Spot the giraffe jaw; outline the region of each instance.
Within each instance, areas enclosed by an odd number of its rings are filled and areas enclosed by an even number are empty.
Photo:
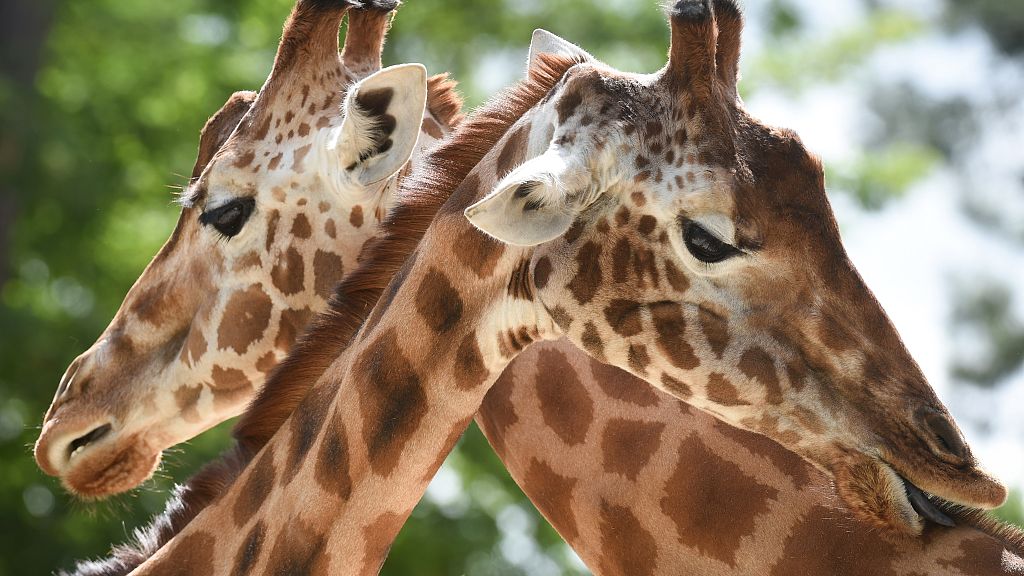
[[[85,500],[98,500],[130,490],[150,478],[160,464],[162,453],[158,450],[153,450],[139,436],[133,436],[115,444],[84,451],[76,450],[69,462],[68,467],[61,476],[61,482],[68,491]]]

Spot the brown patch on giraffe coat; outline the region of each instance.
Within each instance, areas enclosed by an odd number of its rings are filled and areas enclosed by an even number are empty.
[[[262,261],[259,253],[254,250],[245,254],[237,259],[232,266],[232,271],[237,272],[250,268],[257,268],[262,266]]]
[[[661,422],[647,422],[613,417],[606,425],[603,432],[601,445],[604,470],[623,475],[631,481],[636,481],[640,472],[647,464],[660,445],[661,435],[666,425]]]
[[[317,249],[314,255],[313,261],[314,281],[314,289],[317,294],[325,297],[331,294],[336,286],[342,279],[344,275],[343,259],[335,253]]]
[[[547,285],[552,269],[552,265],[550,260],[546,255],[537,260],[537,263],[534,268],[534,286],[538,289],[543,289]]]
[[[306,239],[310,237],[312,233],[312,230],[308,219],[304,214],[300,213],[294,218],[291,229],[291,234],[297,238]]]
[[[267,234],[266,236],[265,249],[269,252],[273,245],[276,237],[276,233],[280,218],[280,212],[277,210],[271,210],[268,215]]]
[[[397,464],[406,443],[418,428],[427,410],[427,396],[419,376],[403,353],[395,328],[390,328],[375,340],[361,355],[358,361],[359,372],[366,377],[365,386],[360,386],[359,403],[362,414],[362,437],[367,446],[371,469],[380,475],[388,476]]]
[[[336,238],[337,233],[335,221],[330,218],[326,220],[324,227],[325,232],[329,238],[334,239]]]
[[[660,302],[651,305],[650,308],[655,329],[658,335],[657,342],[658,347],[675,367],[683,369],[693,369],[701,364],[685,337],[685,328],[686,324],[682,308],[679,304],[672,302]]]
[[[778,405],[783,401],[782,392],[776,372],[773,358],[764,350],[759,347],[753,347],[744,352],[739,362],[738,367],[748,378],[755,379],[766,388],[766,399],[769,404]]]
[[[456,351],[453,370],[456,384],[460,389],[467,390],[473,389],[483,384],[488,374],[477,340],[476,332],[470,332],[462,341]]]
[[[519,263],[511,272],[507,288],[507,294],[514,299],[531,300],[534,298],[533,285],[533,280],[530,273],[530,259],[523,258]]]
[[[275,339],[275,346],[280,349],[286,351],[290,349],[306,326],[308,325],[313,313],[307,306],[301,309],[286,309],[281,312],[278,334]]]
[[[330,407],[339,385],[337,382],[321,381],[302,399],[290,420],[289,448],[287,461],[287,465],[281,478],[282,486],[290,483],[301,467],[308,453],[328,418]]]
[[[656,406],[659,402],[659,396],[648,383],[615,366],[603,363],[595,359],[590,358],[590,368],[592,377],[605,394],[614,399],[644,407]]]
[[[720,316],[702,307],[699,310],[699,323],[702,331],[715,355],[719,358],[721,358],[729,342],[730,338],[727,322]]]
[[[187,340],[182,348],[180,357],[182,361],[191,367],[196,365],[208,349],[208,343],[201,329],[195,327],[189,331]]]
[[[513,169],[524,161],[526,150],[526,144],[530,126],[528,122],[514,131],[507,137],[504,145],[496,161],[496,165],[495,172],[499,179],[503,177]]]
[[[291,518],[280,530],[270,551],[264,575],[273,576],[282,576],[327,574],[329,559],[325,548],[327,534],[308,525],[298,518]]]
[[[194,422],[198,421],[199,417],[197,406],[198,401],[202,393],[203,387],[202,383],[195,386],[183,385],[174,390],[174,394],[175,402],[179,412],[184,420],[188,422]]]
[[[244,371],[233,368],[225,368],[218,365],[214,365],[211,374],[213,383],[214,399],[223,401],[237,398],[240,394],[247,396],[253,389],[251,381],[249,380]]]
[[[425,116],[421,126],[421,130],[433,138],[439,140],[444,136],[437,122],[430,118]]]
[[[460,262],[475,272],[479,278],[488,278],[493,274],[498,262],[505,250],[505,246],[499,241],[484,235],[473,228],[468,228],[460,233],[453,246],[454,253]]]
[[[580,381],[575,371],[562,352],[557,350],[543,349],[537,355],[537,375],[535,385],[541,408],[544,422],[568,445],[575,445],[583,442],[594,419],[594,404],[585,387]]]
[[[310,150],[312,145],[311,144],[307,144],[294,150],[293,157],[292,170],[300,173],[304,171],[304,161],[306,156]]]
[[[599,561],[597,573],[603,576],[642,576],[654,574],[656,570],[658,553],[656,540],[628,508],[614,505],[602,499],[600,507],[601,548],[603,553]]]
[[[960,570],[964,576],[984,576],[995,573],[998,568],[1000,574],[1024,574],[1024,561],[1010,552],[1004,550],[1004,546],[994,538],[979,535],[973,538],[962,540],[959,546],[959,555],[955,558],[948,560],[940,558],[936,561],[943,568]]]
[[[614,281],[618,283],[623,283],[629,280],[628,274],[630,261],[632,254],[632,247],[628,239],[624,237],[617,240],[613,248],[612,257],[612,272]]]
[[[264,544],[267,530],[265,522],[261,520],[254,524],[253,528],[248,533],[241,547],[235,557],[235,561],[231,572],[232,576],[244,576],[250,573],[258,560]]]
[[[250,465],[248,474],[244,479],[232,510],[235,527],[239,529],[245,526],[269,496],[273,487],[276,473],[273,461],[274,455],[272,448],[267,446],[262,452],[255,463]]]
[[[237,156],[232,165],[237,168],[243,168],[249,165],[254,161],[255,157],[255,151],[249,150],[244,153]]]
[[[666,260],[665,263],[665,275],[671,287],[678,293],[684,293],[688,290],[690,283],[686,276],[677,268],[673,262]]]
[[[638,231],[645,236],[650,235],[655,229],[657,225],[657,221],[655,217],[650,215],[643,215],[639,220],[638,227]]]
[[[258,359],[255,365],[257,370],[265,374],[269,373],[277,364],[277,357],[273,351],[269,351]]]
[[[724,406],[735,406],[750,405],[750,403],[740,398],[737,388],[722,374],[713,372],[708,377],[706,388],[706,395],[709,400],[717,404]]]
[[[167,282],[162,281],[152,286],[141,290],[132,303],[131,310],[139,319],[150,324],[161,324],[165,317],[174,311],[175,296],[173,290],[169,289]]]
[[[581,342],[584,348],[590,355],[599,360],[604,360],[604,348],[603,341],[598,331],[596,326],[593,322],[587,321],[584,326],[581,336]]]
[[[819,336],[823,344],[835,352],[842,352],[852,348],[856,340],[846,327],[844,322],[837,318],[831,312],[824,312],[817,325]]]
[[[690,435],[679,445],[677,467],[666,483],[660,504],[662,512],[674,522],[678,541],[685,546],[696,548],[699,553],[712,557],[735,567],[736,561],[735,555],[745,537],[754,533],[756,517],[769,511],[769,501],[777,497],[778,491],[771,487],[763,485],[744,473],[735,463],[726,460],[712,451],[698,437]],[[826,574],[830,572],[803,572],[810,574]]]
[[[364,550],[362,562],[368,570],[368,574],[375,574],[387,555],[396,536],[405,522],[407,516],[386,512],[366,526],[363,531],[364,543]]]
[[[812,473],[817,477],[819,473],[801,458],[794,453],[784,448],[774,440],[766,436],[742,429],[728,424],[717,419],[712,419],[716,431],[738,443],[754,455],[766,458],[780,471],[791,478],[796,489],[801,489],[809,484],[812,480]]]
[[[667,374],[661,374],[661,382],[666,391],[678,398],[684,399],[689,399],[692,395],[692,390],[689,385]]]
[[[634,336],[640,333],[642,329],[641,311],[643,307],[638,303],[630,300],[612,299],[604,310],[604,315],[606,320],[613,330],[618,334],[625,337]]]
[[[576,257],[578,268],[577,272],[567,286],[579,304],[586,304],[592,300],[602,279],[602,273],[600,265],[601,246],[593,241],[587,241],[580,249]]]
[[[319,449],[315,464],[315,477],[321,488],[343,501],[348,500],[351,494],[352,482],[349,471],[349,452],[344,424],[340,418],[334,418],[332,422],[328,425]]]
[[[629,223],[631,217],[631,213],[628,207],[624,205],[621,205],[616,212],[614,217],[617,227],[622,227]]]
[[[361,205],[356,205],[352,207],[350,212],[349,219],[350,224],[355,228],[359,228],[363,226],[364,220],[363,209]]]
[[[646,376],[646,369],[649,365],[651,361],[645,345],[641,344],[631,343],[628,348],[627,357],[628,364],[630,368],[634,373]]]
[[[574,488],[578,482],[577,478],[563,476],[554,471],[547,463],[536,458],[532,458],[523,479],[523,488],[530,498],[558,532],[568,543],[572,544],[579,534],[576,520],[572,507]]]
[[[512,397],[515,387],[515,376],[513,370],[504,370],[485,396],[480,409],[478,422],[482,430],[486,434],[496,453],[502,457],[505,453],[505,434],[509,428],[518,422],[519,418]]]
[[[432,266],[424,275],[416,294],[416,308],[429,327],[437,333],[442,334],[453,328],[463,316],[463,301],[457,290],[453,287],[445,274]]]
[[[270,159],[268,163],[268,170],[276,170],[280,163],[283,158],[283,154],[284,153],[280,152]]]
[[[214,574],[214,544],[216,540],[213,535],[205,531],[199,531],[183,536],[181,541],[176,544],[175,553],[188,562],[172,563],[159,573],[171,576],[191,576],[195,574]]]
[[[564,123],[577,109],[583,103],[583,97],[580,90],[576,89],[563,93],[556,106],[556,111],[558,116],[558,120],[560,124]]]
[[[281,259],[275,265],[271,271],[272,284],[282,293],[287,296],[301,292],[304,288],[304,261],[302,256],[294,246],[289,246],[287,250],[283,253]]]
[[[817,505],[810,509],[802,521],[792,529],[783,549],[780,560],[772,567],[771,576],[788,576],[794,574],[833,574],[850,573],[851,567],[856,567],[855,573],[876,576],[893,576],[897,573],[893,569],[891,560],[897,553],[893,545],[873,531],[854,526],[845,515],[833,508]],[[844,537],[834,537],[838,531]]]
[[[226,304],[217,335],[218,342],[217,349],[224,350],[230,348],[239,354],[244,354],[251,344],[261,339],[269,324],[272,308],[272,302],[260,285],[254,285],[244,290],[233,293]]]

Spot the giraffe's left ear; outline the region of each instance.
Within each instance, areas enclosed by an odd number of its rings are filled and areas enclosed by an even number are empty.
[[[541,54],[553,54],[567,57],[582,62],[592,61],[596,59],[582,48],[546,30],[538,28],[533,32],[529,49],[528,64],[528,69],[535,66]]]
[[[399,171],[409,159],[415,147],[421,129],[426,101],[426,69],[418,63],[388,67],[369,76],[350,88],[344,102],[344,120],[335,137],[334,147],[347,171],[352,174],[361,185],[370,185],[389,177]]]
[[[590,184],[587,172],[577,165],[565,151],[553,147],[543,154],[526,162],[514,170],[499,182],[491,193],[465,210],[465,214],[472,224],[489,235],[505,243],[520,246],[535,246],[559,237],[569,229],[579,210],[579,199],[588,196],[587,189]]]

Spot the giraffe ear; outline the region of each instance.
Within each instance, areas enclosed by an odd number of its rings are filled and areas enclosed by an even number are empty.
[[[418,63],[388,67],[371,75],[349,88],[343,105],[344,117],[342,124],[335,136],[334,149],[341,155],[342,165],[362,186],[371,185],[395,174],[405,165],[414,150],[421,128],[426,100],[426,69]]]
[[[544,29],[536,29],[533,33],[529,50],[528,69],[532,69],[537,63],[540,54],[553,54],[570,58],[582,62],[596,60],[593,56],[580,47]]]
[[[499,182],[491,193],[465,210],[465,214],[472,224],[489,235],[505,243],[520,246],[535,246],[559,237],[567,231],[575,219],[578,207],[576,202],[566,192],[579,189],[586,184],[586,174],[573,163],[568,155],[553,147],[543,154],[526,162],[514,170]]]

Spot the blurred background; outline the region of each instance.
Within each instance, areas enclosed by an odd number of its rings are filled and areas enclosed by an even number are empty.
[[[228,423],[171,452],[157,478],[132,494],[102,504],[76,504],[36,468],[30,453],[42,416],[66,365],[98,336],[132,283],[169,234],[177,217],[170,186],[184,184],[193,162],[200,128],[234,89],[258,89],[268,72],[291,0],[179,0],[175,2],[6,0],[0,5],[0,512],[0,574],[42,574],[103,553],[162,506],[168,489],[226,446]],[[830,191],[849,251],[984,463],[1015,490],[997,516],[1021,524],[1024,472],[1024,0],[747,0],[742,92],[749,110],[765,121],[796,129],[826,164]],[[472,105],[521,76],[531,29],[544,25],[620,69],[651,72],[663,65],[668,29],[655,0],[408,0],[398,15],[386,52],[386,63],[423,62],[431,72],[451,71]],[[446,463],[394,548],[383,574],[581,574],[587,572],[512,483],[475,427]]]

